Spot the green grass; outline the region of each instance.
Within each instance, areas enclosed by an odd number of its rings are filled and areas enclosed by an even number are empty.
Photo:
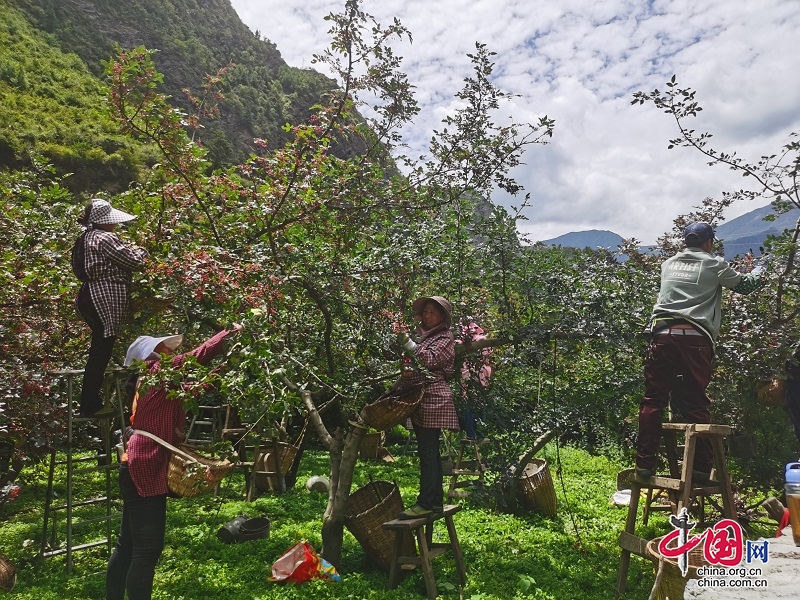
[[[387,590],[387,574],[371,568],[359,543],[346,531],[339,584],[318,580],[300,585],[269,583],[272,563],[297,540],[306,538],[318,551],[321,547],[321,520],[327,497],[305,491],[304,482],[310,475],[327,473],[327,455],[322,452],[305,452],[296,487],[283,495],[261,495],[249,504],[242,499],[242,475],[229,476],[219,498],[207,497],[169,500],[166,548],[156,571],[154,599],[182,599],[223,598],[234,600],[331,598],[336,599],[417,599],[424,596],[424,583],[418,570],[402,579],[397,590]],[[448,554],[433,562],[440,598],[483,600],[532,599],[539,600],[560,599],[603,600],[613,598],[620,553],[617,542],[627,512],[610,504],[618,471],[628,465],[573,449],[548,446],[541,455],[550,466],[559,504],[557,517],[550,519],[532,513],[516,516],[467,505],[454,517],[467,568],[467,586],[460,591],[454,562]],[[37,600],[95,599],[104,597],[105,547],[74,553],[73,576],[67,576],[64,556],[35,560],[41,535],[46,470],[42,466],[26,471],[21,498],[0,508],[0,550],[20,568],[13,598]],[[353,490],[373,479],[397,481],[406,505],[414,501],[418,483],[415,456],[402,456],[401,446],[390,446],[397,462],[359,461]],[[227,546],[216,539],[216,530],[241,512],[253,516],[265,513],[271,520],[270,538]],[[653,583],[653,569],[649,562],[634,557],[629,574],[629,590],[624,599],[647,599]],[[670,530],[663,513],[657,513],[639,533],[651,539]],[[102,475],[93,474],[84,485],[99,492],[104,486]],[[102,526],[96,526],[94,534],[102,534]]]

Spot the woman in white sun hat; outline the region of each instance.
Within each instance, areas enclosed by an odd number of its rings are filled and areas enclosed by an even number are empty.
[[[145,249],[124,244],[114,232],[117,225],[133,220],[135,216],[114,208],[106,200],[94,199],[87,204],[83,217],[78,220],[86,229],[77,240],[72,252],[72,267],[77,277],[83,282],[76,299],[77,310],[91,329],[91,344],[84,372],[79,411],[82,417],[97,417],[110,416],[112,411],[110,406],[103,409],[103,401],[100,395],[106,369],[110,360],[116,339],[127,318],[132,271],[143,269],[145,260],[149,255]]]
[[[120,461],[119,479],[120,493],[123,503],[120,533],[108,563],[106,574],[106,600],[123,600],[127,594],[129,600],[149,600],[152,596],[153,581],[156,567],[164,548],[165,540],[170,451],[149,437],[136,435],[136,431],[148,432],[173,445],[182,443],[186,414],[183,401],[169,397],[167,385],[153,385],[134,395],[130,427],[125,430],[126,450]],[[173,335],[161,337],[141,336],[130,345],[124,364],[129,367],[136,361],[144,361],[142,372],[134,374],[137,380],[140,373],[157,374],[162,367],[162,361],[173,368],[179,368],[191,354],[199,364],[207,364],[222,353],[227,338],[242,329],[241,324],[234,324],[231,330],[222,330],[192,350],[181,354],[174,353],[183,341],[183,335]],[[134,390],[138,387],[137,381],[133,381]]]

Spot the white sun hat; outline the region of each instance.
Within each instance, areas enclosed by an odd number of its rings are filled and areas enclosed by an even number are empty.
[[[160,356],[155,352],[155,348],[162,342],[169,348],[174,351],[183,342],[183,334],[179,334],[161,337],[139,336],[128,348],[124,362],[124,366],[130,366],[137,360],[157,359]]]
[[[101,199],[93,199],[89,219],[89,223],[96,224],[117,224],[127,222],[136,218],[136,216],[114,208],[111,205],[108,201]]]

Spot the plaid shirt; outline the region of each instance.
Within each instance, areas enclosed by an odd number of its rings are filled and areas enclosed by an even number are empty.
[[[117,336],[127,317],[129,302],[129,294],[132,271],[143,268],[145,259],[150,255],[142,248],[126,246],[115,233],[99,229],[92,228],[85,235],[85,255],[84,266],[90,280],[82,285],[88,286],[92,301],[103,324],[105,337]]]
[[[171,451],[151,439],[144,436],[133,435],[128,442],[127,453],[130,474],[140,496],[147,497],[168,493],[167,476]],[[186,415],[182,401],[168,399],[166,388],[149,388],[147,395],[137,398],[135,413],[132,417],[136,429],[147,431],[174,445],[181,443],[177,432],[184,430]],[[206,364],[222,352],[225,339],[231,332],[223,330],[190,352],[174,356],[172,360],[172,367],[178,367],[183,364],[187,355],[194,355],[201,364]],[[159,360],[146,361],[150,373],[156,373],[160,368]]]
[[[447,380],[454,372],[455,345],[453,336],[449,329],[444,325],[429,331],[425,330],[420,325],[417,329],[418,344],[414,351],[414,357],[418,362],[429,370],[433,380],[428,380],[424,373],[416,372],[410,377],[403,377],[403,385],[425,384],[423,397],[419,407],[412,415],[412,421],[415,425],[423,427],[456,430],[460,429],[454,402],[454,394]]]

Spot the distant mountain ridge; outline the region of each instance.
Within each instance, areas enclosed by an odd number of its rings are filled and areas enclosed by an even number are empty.
[[[787,229],[793,229],[800,215],[800,209],[793,209],[786,213],[776,216],[775,221],[765,221],[764,217],[774,213],[772,206],[768,205],[756,209],[720,225],[716,231],[716,236],[724,242],[725,257],[729,259],[752,250],[756,255],[760,254],[760,249],[768,235],[778,235]],[[588,231],[572,232],[541,242],[548,245],[576,248],[606,249],[615,250],[623,240],[622,236],[608,230],[586,230]]]

